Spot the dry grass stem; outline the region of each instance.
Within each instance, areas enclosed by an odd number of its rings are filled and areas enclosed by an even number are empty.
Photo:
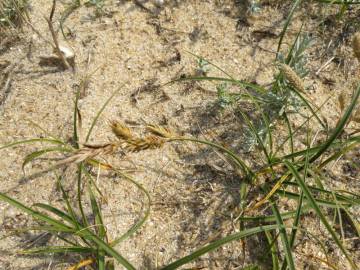
[[[63,65],[65,69],[68,69],[70,66],[66,58],[62,52],[59,45],[58,39],[53,27],[53,23],[52,21],[56,6],[56,0],[53,0],[53,3],[51,11],[49,18],[45,18],[48,24],[48,26],[52,36],[54,44],[54,49],[57,55],[62,62]]]
[[[119,145],[115,143],[107,143],[109,144],[99,145],[91,145],[85,144],[84,147],[75,152],[74,153],[74,154],[62,160],[55,165],[57,167],[68,164],[73,163],[79,163],[95,157],[99,155],[109,154],[113,153],[118,149]]]

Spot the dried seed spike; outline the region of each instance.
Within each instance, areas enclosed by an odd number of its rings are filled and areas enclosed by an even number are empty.
[[[116,121],[112,121],[111,123],[111,127],[114,134],[120,139],[126,140],[130,140],[133,139],[133,136],[130,129],[125,125],[121,123]]]
[[[358,32],[354,34],[353,41],[353,49],[354,53],[360,63],[360,32]]]
[[[174,137],[174,135],[170,130],[170,129],[156,125],[148,125],[147,128],[147,130],[157,136],[158,136],[166,138],[170,138]]]
[[[339,103],[341,112],[343,112],[345,107],[345,98],[343,93],[341,93],[338,98]]]
[[[148,149],[154,149],[162,147],[166,140],[163,139],[158,137],[152,136],[146,136],[148,137],[138,139],[128,140],[125,147],[128,151],[133,152],[137,152]]]
[[[302,92],[306,92],[305,91],[304,85],[302,80],[294,70],[289,66],[281,63],[282,64],[279,64],[280,69],[284,76],[290,84],[293,87],[297,90]]]

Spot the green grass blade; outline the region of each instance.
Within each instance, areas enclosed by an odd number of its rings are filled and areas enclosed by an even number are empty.
[[[2,193],[0,193],[0,200],[4,201],[30,215],[37,219],[45,222],[53,226],[60,232],[74,232],[74,230],[70,227],[61,222],[50,217],[39,212],[35,211],[32,209],[13,199]]]
[[[77,177],[77,201],[78,205],[81,215],[82,220],[82,224],[84,224],[84,227],[89,227],[89,224],[85,214],[84,209],[82,203],[82,179],[83,163],[79,163],[81,164],[78,164]]]
[[[270,232],[269,231],[265,231],[265,235],[267,239],[270,248],[272,259],[272,269],[275,270],[279,270],[279,263],[278,256],[279,252],[276,245],[274,244],[277,237],[274,238],[276,239],[273,239]]]
[[[50,205],[42,203],[37,203],[32,206],[44,209],[54,214],[64,220],[68,222],[69,224],[74,225],[76,224],[76,221],[72,220],[74,219],[66,213]]]
[[[98,263],[98,270],[105,270],[105,254],[101,249],[98,253],[98,259],[97,257],[98,261],[97,259]]]
[[[62,194],[62,196],[66,204],[67,210],[77,229],[79,229],[81,226],[78,221],[74,210],[73,207],[72,207],[67,194],[64,189],[62,185],[61,180],[62,179],[58,178],[58,182],[57,182]]]
[[[88,190],[90,195],[90,201],[92,209],[93,214],[95,218],[95,227],[98,235],[101,239],[105,240],[106,234],[105,226],[104,225],[100,208],[97,202],[94,194],[90,186],[89,186]]]
[[[78,246],[47,246],[45,247],[27,250],[20,251],[20,254],[25,254],[29,255],[42,254],[63,253],[66,254],[75,253],[73,254],[84,253],[91,253],[93,250],[90,248]]]
[[[119,87],[106,101],[96,115],[92,123],[86,136],[85,142],[88,142],[89,139],[93,130],[93,129],[97,122],[101,114],[109,103],[118,92],[122,89],[123,85]]]
[[[313,109],[309,101],[297,90],[293,87],[290,87],[290,88],[295,95],[299,97],[304,104],[310,111],[311,113],[316,119],[322,127],[323,127],[326,131],[327,127],[320,118],[317,114],[316,111],[318,111],[318,108],[316,108],[316,110]]]
[[[140,184],[137,182],[131,177],[125,174],[118,170],[115,172],[121,176],[125,178],[125,179],[133,184],[144,193],[147,199],[147,207],[144,214],[144,217],[141,219],[130,228],[126,233],[119,237],[114,239],[110,244],[113,247],[128,238],[136,232],[145,222],[148,218],[150,214],[151,199],[150,195],[146,189]]]
[[[329,138],[322,146],[310,159],[309,163],[312,163],[320,157],[332,144],[336,138],[340,135],[343,130],[353,111],[357,103],[358,99],[360,95],[360,85],[359,85],[353,96],[352,100],[350,104],[345,112],[343,116],[340,120],[331,136]]]
[[[295,0],[293,5],[290,11],[286,21],[285,22],[282,32],[281,31],[280,36],[277,49],[276,58],[277,59],[281,48],[282,42],[283,40],[288,27],[291,21],[295,11],[298,6],[300,5],[301,1],[302,0]]]
[[[350,206],[355,206],[360,205],[360,195],[354,193],[346,192],[348,194],[352,196],[341,195],[339,192],[343,192],[341,191],[337,192],[331,191],[316,187],[307,185],[311,192],[313,192],[320,193],[324,195],[328,195],[329,198],[333,193],[335,193],[336,198],[340,203],[344,205],[348,204]],[[282,183],[285,186],[300,186],[296,183],[286,181]]]
[[[291,248],[284,224],[279,211],[275,203],[272,198],[268,198],[271,203],[271,207],[274,215],[275,216],[278,227],[279,228],[280,236],[283,246],[285,254],[286,261],[288,266],[290,270],[295,270],[295,266],[292,253]]]
[[[78,8],[81,6],[80,0],[74,0],[65,10],[61,15],[60,22],[60,28],[63,36],[66,40],[66,36],[63,28],[65,20]]]
[[[136,270],[134,266],[131,264],[114,249],[108,244],[106,243],[97,236],[92,233],[87,229],[83,229],[85,230],[78,231],[77,234],[83,237],[85,237],[97,244],[98,247],[106,252],[107,255],[114,258],[122,265],[127,269],[130,270]]]
[[[226,237],[222,238],[207,245],[201,248],[194,252],[189,255],[182,258],[162,268],[162,270],[168,270],[177,269],[177,268],[190,262],[207,253],[215,250],[221,246],[230,242],[237,240],[256,234],[263,232],[268,231],[274,230],[279,228],[278,225],[265,225],[267,226],[262,226],[256,227],[249,229],[244,230]]]
[[[281,190],[281,189],[276,191],[276,194],[280,195],[280,196],[288,198],[288,199],[292,199],[299,200],[300,196],[298,193],[288,192],[290,191],[288,191]],[[336,204],[327,200],[319,199],[315,199],[316,203],[321,206],[329,208],[335,208],[337,207]],[[344,207],[349,207],[352,205],[349,203],[343,202],[340,204]],[[308,203],[308,198],[305,197],[303,200],[304,202]]]
[[[344,247],[329,223],[324,215],[321,210],[306,184],[305,184],[303,180],[300,176],[298,172],[291,163],[286,160],[284,162],[295,178],[297,182],[301,188],[309,203],[315,211],[317,215],[328,231],[339,248],[343,253],[351,265],[353,269],[357,269],[356,265],[355,265],[350,256]]]
[[[74,104],[73,124],[73,141],[76,149],[79,149],[79,145],[78,128],[78,117],[80,113],[79,112],[78,103],[80,96],[80,88],[79,88],[76,93],[76,96]]]
[[[276,219],[274,215],[262,215],[260,216],[251,217],[249,216],[243,216],[236,218],[239,220],[246,222],[246,221],[251,222],[267,223],[276,221]],[[281,218],[284,220],[294,218],[296,215],[296,211],[289,211],[287,212],[281,213]],[[306,206],[308,205],[303,205],[302,212],[305,213],[309,211],[310,207]]]
[[[8,148],[19,145],[24,144],[39,142],[43,142],[55,144],[65,144],[65,143],[61,141],[56,139],[44,138],[35,138],[33,139],[24,140],[10,143],[9,143],[0,147],[0,150]]]
[[[180,137],[176,138],[172,138],[171,140],[176,141],[189,141],[203,144],[208,145],[224,152],[232,158],[241,169],[242,169],[246,176],[247,175],[254,175],[254,174],[250,168],[246,165],[244,161],[243,161],[234,153],[228,149],[218,144],[208,141],[198,139],[194,138],[186,137]]]
[[[63,147],[56,147],[52,148],[48,148],[33,152],[25,157],[25,158],[22,165],[22,170],[24,170],[24,168],[27,164],[31,162],[35,159],[45,154],[52,152],[71,152],[73,151],[69,148]]]

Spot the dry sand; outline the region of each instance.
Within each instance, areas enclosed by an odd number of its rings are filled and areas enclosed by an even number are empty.
[[[69,140],[72,133],[72,120],[75,94],[83,77],[93,72],[90,82],[79,103],[82,119],[82,140],[97,112],[112,93],[121,88],[101,116],[91,138],[90,143],[103,143],[114,138],[109,127],[109,121],[118,119],[127,122],[135,131],[142,132],[146,123],[167,124],[177,131],[224,142],[249,158],[257,153],[248,154],[243,150],[242,124],[231,108],[221,112],[214,110],[217,97],[215,83],[178,83],[159,88],[151,86],[161,85],[183,74],[195,74],[197,67],[197,59],[190,52],[208,59],[237,78],[265,85],[271,82],[276,70],[273,65],[279,35],[291,4],[268,1],[257,16],[246,17],[243,6],[236,6],[233,1],[165,0],[164,7],[158,8],[151,2],[145,3],[143,8],[131,1],[105,1],[105,16],[95,17],[95,8],[82,6],[73,12],[65,22],[65,33],[71,31],[67,43],[76,53],[76,71],[59,71],[57,67],[39,66],[39,57],[52,54],[52,48],[26,26],[20,40],[7,47],[2,43],[0,59],[15,65],[9,93],[0,93],[0,145],[9,142],[51,134]],[[119,155],[104,156],[108,162],[123,168],[135,169],[134,176],[153,196],[151,216],[135,236],[120,244],[116,249],[139,269],[155,269],[185,255],[219,236],[235,231],[229,222],[231,213],[238,201],[238,179],[231,173],[231,169],[214,151],[202,146],[175,143],[156,150],[148,150],[123,156]],[[345,30],[346,21],[330,20],[322,29],[317,22],[333,17],[336,10],[312,4],[296,13],[286,41],[290,43],[304,21],[304,31],[314,36],[314,42],[308,51],[308,66],[310,73],[305,80],[309,98],[319,106],[331,95],[330,100],[321,112],[333,128],[340,114],[336,97],[341,93],[350,96],[355,87],[360,65],[352,55],[349,40],[356,27],[351,25]],[[55,174],[48,172],[35,179],[23,179],[21,166],[24,156],[42,147],[38,144],[2,150],[0,162],[0,190],[29,205],[39,201],[60,206],[60,193],[56,190]],[[103,205],[105,218],[111,238],[124,232],[141,216],[145,198],[133,185],[102,172],[98,184],[109,202]],[[25,233],[0,240],[0,269],[65,269],[78,258],[50,257],[29,257],[17,255],[15,251],[34,240],[35,234]],[[193,266],[197,269],[240,269],[244,263],[258,263],[267,269],[270,256],[262,258],[261,242],[266,240],[254,237],[248,243],[249,249],[243,255],[240,243],[234,243],[202,257]],[[297,269],[327,269],[322,263],[308,256],[325,257],[314,240],[304,234],[296,248]],[[8,229],[32,224],[30,218],[0,201],[0,237],[10,233]],[[31,1],[30,17],[33,25],[46,38],[51,39],[45,19],[51,7],[51,1]],[[329,186],[359,192],[358,173],[338,175],[342,170],[340,161],[333,169],[334,175],[329,177]],[[310,214],[303,223],[305,227],[325,242],[329,239],[323,228]],[[328,246],[330,258],[339,269],[347,269],[344,259],[334,246]],[[74,196],[75,182],[74,167],[65,170],[66,188]],[[48,161],[40,160],[26,166],[24,174],[28,175],[48,167]],[[360,8],[353,8],[345,18],[359,17]],[[36,241],[35,245],[56,240],[45,235]],[[60,0],[55,16],[56,21],[64,7]],[[355,258],[360,252],[348,241]],[[317,74],[318,70],[332,57],[336,57]],[[215,69],[211,68],[209,75],[221,75]],[[38,123],[48,134],[31,123]]]

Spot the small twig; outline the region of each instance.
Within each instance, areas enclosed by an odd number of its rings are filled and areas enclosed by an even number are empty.
[[[335,57],[334,56],[332,57],[323,65],[317,70],[315,74],[317,75],[324,69],[333,61]]]
[[[55,46],[53,46],[55,50],[56,53],[61,60],[65,69],[69,69],[70,66],[66,59],[60,50],[58,41],[57,36],[54,30],[52,21],[56,6],[56,0],[53,0],[53,3],[49,18],[49,19],[45,17],[46,20],[48,24],[49,29],[51,33],[54,43]]]

